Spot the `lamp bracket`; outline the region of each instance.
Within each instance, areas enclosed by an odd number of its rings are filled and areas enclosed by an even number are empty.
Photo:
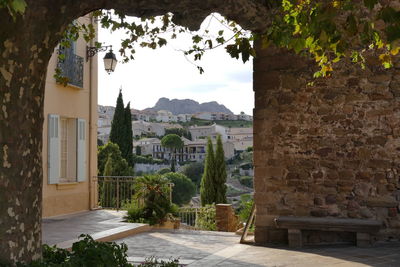
[[[98,53],[99,52],[105,52],[109,47],[111,51],[112,49],[112,45],[108,45],[110,46],[93,47],[91,47],[87,46],[86,55],[86,62],[92,57]]]

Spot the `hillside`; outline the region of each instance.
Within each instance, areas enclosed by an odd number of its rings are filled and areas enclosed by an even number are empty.
[[[159,99],[154,107],[145,110],[153,110],[157,111],[162,110],[167,110],[171,112],[175,115],[182,114],[193,114],[199,112],[222,112],[230,114],[234,113],[223,105],[219,104],[215,101],[203,103],[200,104],[199,102],[189,99],[172,99],[172,100],[163,97]]]

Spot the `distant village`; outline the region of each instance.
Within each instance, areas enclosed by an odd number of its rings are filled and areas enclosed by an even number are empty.
[[[217,121],[241,121],[252,122],[252,116],[243,113],[237,115],[221,112],[198,112],[194,114],[181,114],[175,115],[171,112],[167,110],[145,110],[141,111],[132,109],[132,130],[134,138],[134,150],[139,149],[142,155],[150,155],[155,159],[169,159],[168,151],[161,146],[160,137],[164,136],[169,129],[179,129],[186,130],[189,134],[191,138],[182,137],[185,146],[177,156],[177,162],[195,161],[200,162],[204,161],[205,157],[207,141],[208,136],[214,143],[220,134],[222,140],[226,159],[230,159],[238,153],[242,152],[253,146],[253,127],[230,127],[219,125]],[[111,128],[111,122],[113,118],[115,107],[98,105],[98,138],[103,144],[108,141]],[[187,125],[192,121],[209,121],[209,125]]]

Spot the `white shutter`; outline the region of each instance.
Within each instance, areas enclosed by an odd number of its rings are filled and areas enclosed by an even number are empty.
[[[55,184],[59,182],[60,172],[60,154],[59,121],[59,115],[49,114],[48,119],[48,184]]]
[[[86,123],[84,119],[77,119],[77,139],[77,180],[78,182],[85,181],[86,179],[87,172],[86,167],[87,166],[86,161]]]

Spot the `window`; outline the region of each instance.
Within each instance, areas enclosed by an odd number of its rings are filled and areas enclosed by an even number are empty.
[[[81,88],[83,88],[84,63],[83,57],[76,55],[76,41],[70,41],[69,47],[65,47],[60,45],[59,50],[59,54],[65,55],[63,59],[59,59],[57,67],[60,69],[62,76],[68,78],[68,84]],[[103,112],[106,113],[106,111]]]
[[[62,117],[50,113],[48,123],[48,178],[49,184],[66,183],[80,181],[84,181],[86,174],[86,133],[85,120],[81,119]]]

